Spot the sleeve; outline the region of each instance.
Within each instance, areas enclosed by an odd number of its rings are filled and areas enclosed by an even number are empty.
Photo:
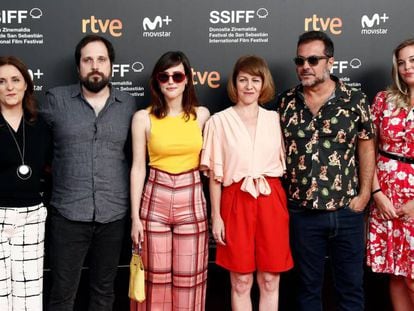
[[[280,93],[282,94],[278,94],[274,105],[274,109],[272,110],[274,110],[278,113],[280,113],[281,107],[281,105],[284,100],[284,93]]]
[[[385,109],[384,105],[386,97],[386,93],[383,91],[378,93],[375,97],[372,105],[371,108],[372,120],[377,131],[378,128],[382,118],[384,109]]]
[[[361,97],[357,105],[359,112],[360,119],[358,127],[358,138],[364,140],[368,140],[373,138],[375,134],[375,132],[372,120],[371,111],[368,101],[368,100],[365,94],[361,93]]]
[[[204,173],[207,176],[221,182],[223,181],[223,157],[222,146],[223,142],[219,139],[214,118],[210,118],[207,122],[204,129],[203,134],[203,145],[201,153],[200,164],[200,168]]]
[[[54,121],[54,116],[53,109],[56,105],[57,100],[56,99],[55,95],[49,91],[46,94],[46,101],[43,101],[39,106],[39,112],[43,119],[49,127],[53,127]]]
[[[286,151],[283,134],[281,128],[280,120],[280,116],[279,113],[276,113],[276,121],[277,135],[277,139],[280,139],[281,148],[280,149],[280,160],[282,164],[283,170],[284,171],[286,171]]]

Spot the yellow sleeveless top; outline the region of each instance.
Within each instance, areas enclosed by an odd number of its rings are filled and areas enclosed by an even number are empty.
[[[159,119],[149,113],[151,125],[150,135],[147,146],[150,160],[149,165],[154,168],[174,174],[185,172],[199,167],[199,157],[202,146],[202,132],[197,120],[192,117],[187,121],[184,118],[184,114],[182,113],[176,116],[166,116],[165,118]]]

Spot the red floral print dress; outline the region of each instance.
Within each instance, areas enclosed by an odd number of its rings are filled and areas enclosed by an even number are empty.
[[[368,231],[367,262],[374,272],[389,273],[414,279],[414,219],[401,218],[390,220],[383,220],[380,216],[378,210],[373,203],[370,210],[370,215]],[[386,97],[387,93],[383,91],[376,95],[372,108],[372,114],[378,135],[378,149],[409,158],[414,158],[414,109],[399,108],[393,103],[387,102]],[[414,165],[390,159],[378,154],[377,161],[377,174],[381,190],[391,201],[396,209],[406,202],[414,199]]]

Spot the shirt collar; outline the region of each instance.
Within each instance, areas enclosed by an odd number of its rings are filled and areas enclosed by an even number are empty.
[[[341,98],[345,99],[351,97],[351,90],[352,89],[347,86],[335,76],[334,75],[330,75],[330,79],[334,81],[336,85],[335,89],[332,96],[328,99],[330,100],[336,98]],[[303,99],[304,97],[303,92],[303,88],[302,84],[300,84],[295,87],[295,93]]]
[[[112,86],[111,82],[109,85],[110,90],[110,94],[109,98],[111,102],[121,102],[121,100],[118,95],[119,95],[119,93],[115,91],[117,90]],[[80,83],[79,83],[74,86],[74,87],[71,94],[71,97],[74,98],[79,96],[84,99],[84,97],[82,93],[82,88]]]

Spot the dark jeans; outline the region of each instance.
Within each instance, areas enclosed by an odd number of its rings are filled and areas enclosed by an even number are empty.
[[[333,282],[337,296],[337,310],[344,311],[355,311],[364,310],[363,273],[364,245],[364,213],[356,213],[347,207],[337,211],[323,211],[305,210],[289,203],[290,223],[291,235],[290,235],[292,251],[299,281],[297,294],[298,310],[322,311],[322,302],[321,295],[324,277],[325,258],[329,254],[332,267]]]
[[[49,311],[72,311],[81,275],[81,270],[86,256],[89,252],[90,263],[89,268],[89,311],[98,311],[112,310],[115,295],[113,286],[116,275],[125,227],[126,218],[109,223],[83,222],[70,221],[59,214],[56,210],[52,209],[50,215],[50,261],[52,285],[48,307]]]

